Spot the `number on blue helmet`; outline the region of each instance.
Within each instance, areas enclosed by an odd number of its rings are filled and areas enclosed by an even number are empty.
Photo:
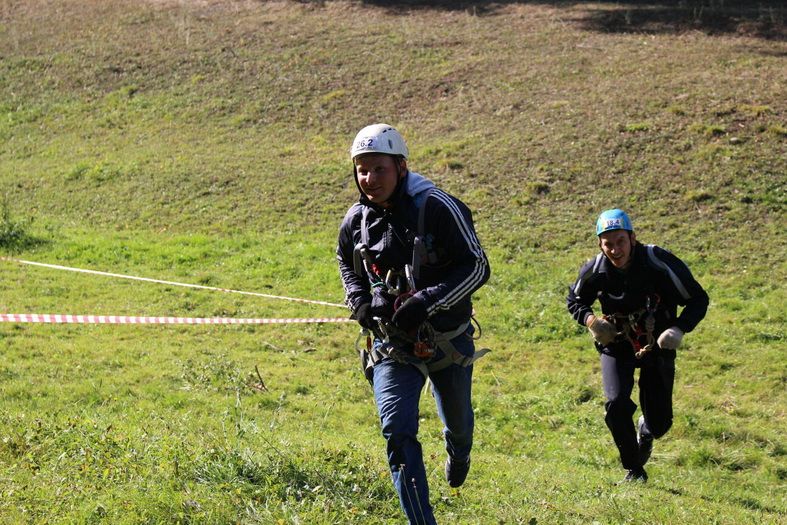
[[[633,226],[627,214],[623,211],[619,209],[611,209],[603,212],[599,215],[596,226],[596,236],[608,231],[619,230],[633,231]]]

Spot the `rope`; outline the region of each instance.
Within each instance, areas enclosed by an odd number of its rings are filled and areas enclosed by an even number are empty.
[[[163,316],[158,317],[142,316],[84,315],[58,314],[0,314],[0,322],[23,323],[68,324],[136,324],[199,325],[278,324],[337,323],[355,322],[348,318],[230,318],[215,317],[203,318]]]
[[[170,281],[100,271],[49,264],[6,257],[0,257],[1,260],[27,265],[42,267],[59,270],[112,277],[184,287],[240,294],[274,299],[336,307],[345,308],[347,305],[316,300],[273,295],[255,292],[245,291]]]

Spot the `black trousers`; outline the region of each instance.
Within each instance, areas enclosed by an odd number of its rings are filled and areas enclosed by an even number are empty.
[[[635,368],[640,368],[639,381],[639,401],[645,421],[642,432],[656,438],[663,436],[672,425],[672,394],[675,371],[675,351],[657,349],[642,359],[636,359],[633,354],[621,356],[601,354],[601,366],[606,412],[605,420],[619,452],[623,468],[630,469],[641,466],[638,456],[637,432],[632,418],[638,406],[631,399],[634,383]]]

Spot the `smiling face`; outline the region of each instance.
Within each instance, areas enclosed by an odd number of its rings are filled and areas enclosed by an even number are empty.
[[[360,155],[354,160],[355,164],[358,184],[364,195],[373,203],[386,207],[396,188],[398,181],[406,172],[406,165],[404,160],[400,160],[390,155],[384,154],[371,153]]]
[[[631,262],[633,249],[636,240],[634,232],[630,232],[626,230],[613,230],[602,233],[599,237],[599,247],[603,253],[615,267],[622,270],[626,268]]]

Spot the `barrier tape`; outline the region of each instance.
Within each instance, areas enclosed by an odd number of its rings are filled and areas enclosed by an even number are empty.
[[[318,323],[337,323],[356,322],[348,318],[232,318],[212,317],[208,318],[176,317],[119,316],[52,314],[0,314],[0,322],[23,323],[40,323],[105,324],[166,324],[189,325],[220,325],[251,324],[255,325],[266,324],[295,324]]]
[[[1,260],[22,264],[95,275],[99,275],[168,285],[240,294],[281,300],[345,308],[347,308],[346,304],[341,304],[322,301],[273,295],[255,292],[245,291],[200,285],[176,282],[114,273],[49,264],[23,260],[7,257],[0,257]]]

